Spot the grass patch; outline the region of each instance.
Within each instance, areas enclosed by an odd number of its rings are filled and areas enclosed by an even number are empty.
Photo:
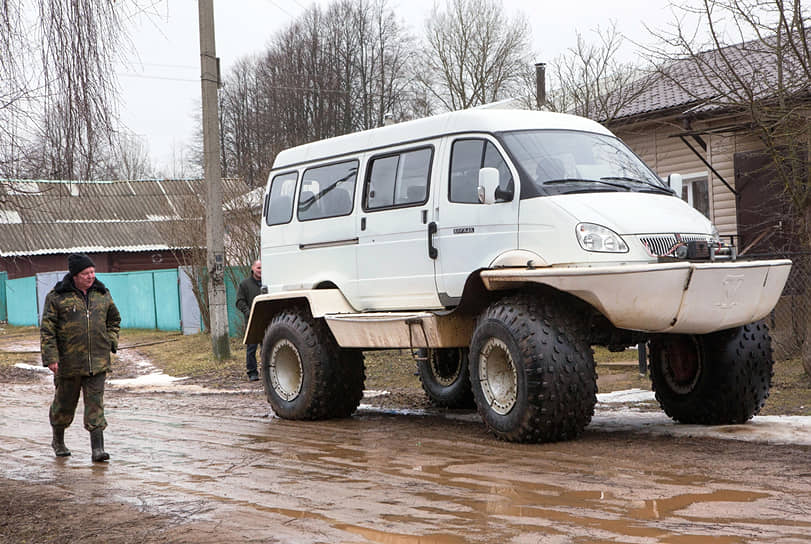
[[[786,415],[811,416],[811,378],[805,372],[799,357],[787,360],[777,361],[774,366],[774,373],[770,395],[760,413],[762,415]]]
[[[39,357],[39,327],[20,327],[5,325],[0,325],[0,346],[7,345],[12,345],[20,343],[31,344],[31,347],[21,348],[15,348],[15,352],[8,352],[0,348],[0,366],[7,367],[12,367],[19,363],[37,365],[41,364]]]
[[[189,377],[192,381],[203,383],[212,387],[232,386],[237,381],[244,381],[245,369],[245,347],[239,339],[230,339],[231,357],[220,362],[214,358],[210,336],[203,333],[185,336],[179,333],[168,333],[157,331],[128,330],[121,332],[120,345],[125,349],[129,346],[151,359],[154,365],[170,376]]]

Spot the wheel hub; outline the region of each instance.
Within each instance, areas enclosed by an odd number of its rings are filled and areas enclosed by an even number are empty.
[[[494,412],[501,415],[509,413],[515,405],[517,398],[517,372],[508,347],[502,340],[495,338],[490,338],[483,347],[480,353],[478,364],[479,376],[481,388],[486,401]]]
[[[669,387],[678,394],[686,394],[691,392],[698,381],[702,368],[702,363],[695,339],[686,337],[670,342],[664,357],[663,375]]]
[[[460,375],[463,362],[461,355],[457,349],[449,353],[441,355],[435,351],[431,359],[431,368],[437,383],[445,387],[453,385]]]
[[[269,367],[269,378],[273,389],[283,400],[290,401],[296,398],[301,391],[303,376],[303,368],[297,348],[289,340],[281,340],[274,345],[270,356]]]

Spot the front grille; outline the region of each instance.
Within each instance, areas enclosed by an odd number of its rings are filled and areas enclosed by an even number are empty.
[[[664,256],[669,254],[678,243],[686,243],[692,241],[705,241],[709,243],[713,241],[713,237],[709,235],[695,234],[665,234],[661,235],[643,235],[639,236],[639,240],[647,249],[650,254],[654,256]]]

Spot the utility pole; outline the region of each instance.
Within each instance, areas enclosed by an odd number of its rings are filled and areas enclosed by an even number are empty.
[[[218,360],[230,358],[226,294],[224,279],[225,258],[224,253],[224,223],[222,209],[222,192],[220,158],[218,104],[219,70],[219,60],[216,56],[215,43],[213,0],[199,0],[199,20],[202,100],[202,116],[204,147],[204,175],[206,186],[206,229],[209,309],[212,346],[214,356]]]

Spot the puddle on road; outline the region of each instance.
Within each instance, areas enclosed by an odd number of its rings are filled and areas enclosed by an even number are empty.
[[[65,435],[74,456],[56,461],[50,455],[47,410],[52,388],[15,385],[1,390],[0,455],[4,459],[0,475],[22,480],[53,481],[87,497],[124,499],[150,512],[165,513],[183,520],[209,519],[224,531],[246,531],[246,537],[284,542],[349,542],[457,544],[463,542],[529,543],[630,542],[639,544],[700,542],[800,542],[810,533],[811,490],[808,473],[809,447],[799,444],[785,447],[730,441],[703,441],[665,432],[690,426],[674,425],[664,414],[602,408],[581,440],[551,444],[513,444],[496,441],[487,433],[475,412],[381,410],[365,406],[350,419],[311,422],[260,418],[268,409],[260,390],[240,398],[212,391],[205,395],[152,393],[140,390],[137,395],[117,395],[109,411],[105,442],[112,456],[110,464],[96,465],[90,462],[88,438],[79,421]],[[780,427],[782,421],[757,418],[754,424],[734,427],[746,433]],[[799,437],[810,428],[806,419],[793,420]],[[184,393],[182,382],[172,381],[158,387]],[[42,418],[32,425],[31,414],[37,412]]]

